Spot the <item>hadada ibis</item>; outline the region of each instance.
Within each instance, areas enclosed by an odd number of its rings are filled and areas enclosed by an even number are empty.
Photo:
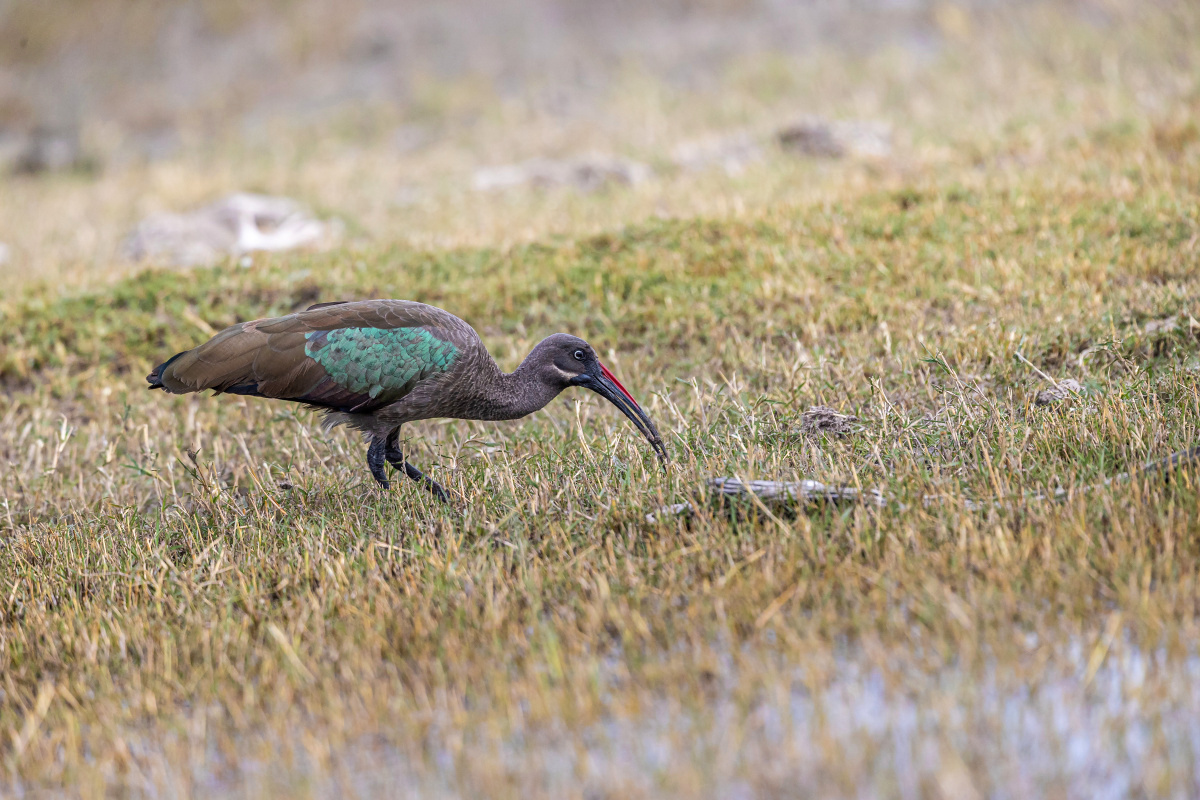
[[[542,408],[567,387],[580,386],[596,392],[618,407],[642,433],[664,465],[669,457],[655,425],[633,397],[598,359],[592,347],[581,338],[559,332],[541,341],[513,373],[502,373],[472,326],[446,311],[423,303],[400,300],[369,300],[318,304],[298,313],[232,325],[199,346],[171,357],[147,376],[149,387],[174,393],[215,392],[293,401],[324,410],[325,427],[347,424],[363,432],[369,442],[367,461],[371,474],[382,487],[389,487],[386,463],[420,483],[441,500],[448,499],[443,488],[406,460],[398,444],[403,423],[434,418],[505,420],[521,418]]]

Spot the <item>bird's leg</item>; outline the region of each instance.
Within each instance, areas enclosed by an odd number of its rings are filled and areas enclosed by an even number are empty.
[[[402,471],[411,479],[421,484],[437,498],[443,502],[449,502],[449,497],[443,488],[435,481],[424,474],[416,467],[406,460],[399,446],[399,427],[390,433],[386,441],[386,459],[396,469]]]
[[[367,462],[372,475],[382,488],[387,489],[390,485],[385,467],[387,452],[387,440],[380,437],[373,437],[367,452]]]

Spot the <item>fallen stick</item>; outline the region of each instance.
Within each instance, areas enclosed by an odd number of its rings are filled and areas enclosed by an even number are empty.
[[[852,487],[829,486],[814,480],[804,480],[793,482],[761,481],[743,481],[735,477],[720,477],[708,481],[711,493],[724,497],[735,497],[752,493],[764,502],[784,505],[826,503],[838,505],[860,503],[882,507],[888,504],[887,497],[877,489],[862,490]]]
[[[708,482],[709,495],[726,502],[739,497],[755,497],[767,507],[792,508],[816,505],[849,505],[860,504],[879,508],[892,507],[902,510],[907,505],[877,489],[861,489],[854,487],[828,485],[814,480],[791,481],[743,480],[736,477],[717,477]],[[1073,491],[1085,493],[1117,483],[1126,482],[1143,475],[1157,475],[1165,482],[1173,471],[1200,461],[1200,447],[1193,447],[1147,463],[1135,470],[1106,478],[1102,481]],[[963,506],[970,511],[1003,507],[1016,501],[1064,500],[1073,492],[1060,488],[1051,493],[1028,492],[1016,497],[976,500],[962,498]],[[696,510],[692,502],[686,502],[664,506],[645,517],[652,525],[660,519],[692,514]],[[926,507],[939,503],[953,502],[955,498],[939,495],[924,495],[921,504]]]

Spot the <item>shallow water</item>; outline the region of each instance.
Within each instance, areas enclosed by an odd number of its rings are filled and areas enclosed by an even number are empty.
[[[503,737],[464,727],[448,718],[435,720],[421,746],[423,763],[410,762],[384,735],[339,753],[337,774],[318,774],[298,762],[294,773],[257,778],[303,785],[317,796],[378,796],[380,792],[426,797],[471,796],[494,774],[492,789],[528,796],[697,796],[737,798],[781,794],[792,796],[1015,798],[1047,796],[1102,799],[1135,796],[1200,797],[1200,656],[1193,645],[1183,655],[1143,649],[1121,634],[1096,663],[1097,642],[1067,637],[1048,654],[1030,636],[1029,661],[1015,664],[988,663],[972,670],[948,662],[931,671],[905,667],[880,669],[859,646],[844,646],[835,654],[833,670],[782,663],[777,654],[753,648],[720,657],[718,672],[704,698],[650,691],[630,684],[625,669],[613,661],[602,676],[626,704],[581,727],[560,718],[535,725],[517,725]],[[630,692],[638,695],[637,711],[628,710]]]

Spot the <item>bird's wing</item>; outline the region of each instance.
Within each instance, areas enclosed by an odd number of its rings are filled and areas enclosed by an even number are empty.
[[[366,413],[404,398],[418,383],[451,370],[464,348],[478,341],[475,331],[455,316],[434,307],[407,301],[384,300],[321,304],[288,316],[242,323],[223,330],[205,344],[172,358],[149,376],[152,387],[157,382],[174,393],[212,389],[223,392],[291,400],[344,412]]]

